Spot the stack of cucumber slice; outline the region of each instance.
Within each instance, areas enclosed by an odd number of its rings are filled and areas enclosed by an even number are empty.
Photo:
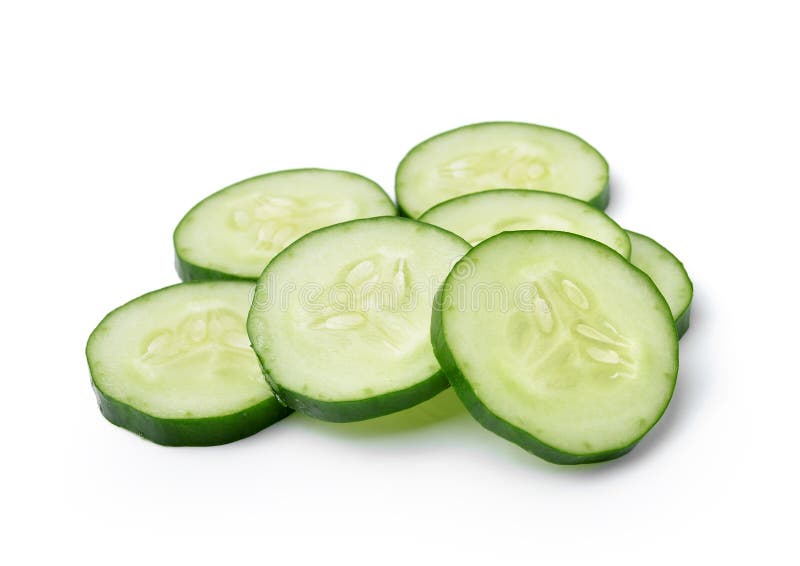
[[[467,126],[435,136],[412,149],[398,166],[395,187],[400,211],[377,184],[355,173],[317,169],[275,172],[236,183],[201,201],[184,216],[173,233],[177,271],[184,282],[139,297],[108,314],[90,335],[86,354],[101,413],[111,422],[158,443],[168,445],[215,445],[247,437],[297,410],[315,418],[336,422],[360,421],[396,412],[427,400],[452,385],[467,410],[486,428],[553,463],[578,464],[612,459],[626,453],[654,426],[670,402],[678,371],[678,337],[688,329],[693,285],[679,260],[653,239],[624,229],[602,211],[609,201],[608,165],[598,151],[572,133],[531,124],[494,122]]]

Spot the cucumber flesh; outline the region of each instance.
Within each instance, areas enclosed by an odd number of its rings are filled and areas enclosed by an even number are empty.
[[[421,216],[419,220],[439,226],[460,236],[473,245],[504,231],[531,230],[551,230],[575,233],[598,241],[610,247],[625,257],[630,257],[630,241],[625,231],[603,212],[582,201],[554,193],[515,189],[496,189],[469,194],[446,201],[435,206]]]
[[[253,285],[245,282],[201,282],[171,286],[139,297],[108,314],[90,336],[87,346],[87,359],[101,411],[111,422],[159,443],[173,445],[208,445],[229,442],[252,434],[285,416],[289,411],[279,404],[262,375],[258,361],[249,344],[245,326]]]
[[[682,336],[688,329],[690,322],[690,313],[693,294],[693,285],[683,264],[668,250],[660,244],[647,236],[628,230],[632,249],[630,260],[634,265],[643,271],[651,278],[667,301],[676,324],[678,335]]]
[[[454,262],[470,249],[468,244],[456,236],[437,227],[407,219],[386,217],[347,222],[315,231],[289,246],[270,263],[260,278],[248,320],[248,333],[267,377],[279,398],[291,407],[320,419],[339,422],[360,420],[394,412],[423,401],[448,387],[431,348],[429,332],[433,296]]]
[[[175,230],[174,237],[177,271],[184,281],[214,279],[257,279],[268,262],[292,241],[315,229],[353,219],[396,214],[396,209],[386,193],[374,181],[350,172],[319,169],[299,169],[272,173],[251,178],[227,187],[200,202],[185,215]]]
[[[512,188],[529,189],[564,194],[587,202],[599,208],[605,208],[608,202],[608,165],[600,153],[579,137],[561,130],[532,124],[509,122],[490,122],[469,125],[442,133],[415,146],[401,161],[396,174],[396,192],[399,205],[405,215],[416,218],[436,204],[465,194],[496,188]]]
[[[671,398],[678,369],[677,338],[669,307],[650,279],[614,251],[596,242],[574,234],[544,231],[505,232],[474,247],[453,269],[439,293],[432,322],[432,339],[436,355],[457,393],[474,417],[489,429],[553,463],[574,464],[606,460],[627,453],[660,418]]]

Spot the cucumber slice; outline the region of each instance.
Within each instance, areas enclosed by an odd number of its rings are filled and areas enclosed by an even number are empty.
[[[659,419],[671,399],[678,368],[677,336],[669,307],[650,279],[613,250],[592,240],[569,233],[549,231],[504,232],[478,245],[456,264],[437,296],[432,323],[432,339],[438,360],[461,400],[481,425],[545,459],[560,464],[578,464],[612,459],[629,451]]]
[[[582,201],[554,193],[516,189],[496,189],[469,194],[446,201],[435,206],[421,216],[420,221],[431,223],[457,234],[473,245],[504,231],[533,230],[552,230],[576,233],[603,243],[626,257],[630,256],[631,246],[627,233],[603,212]]]
[[[108,314],[90,335],[86,351],[92,382],[102,414],[111,422],[160,444],[206,446],[226,443],[251,435],[286,416],[291,411],[278,402],[261,374],[257,358],[250,348],[245,329],[245,315],[248,311],[253,285],[245,282],[200,282],[175,285],[143,295]]]
[[[316,231],[296,241],[270,262],[259,280],[247,325],[252,345],[277,396],[289,406],[319,419],[338,422],[363,420],[408,408],[437,394],[448,386],[433,353],[429,338],[432,301],[436,291],[451,267],[470,247],[460,238],[435,226],[403,218],[384,217],[343,223]]]
[[[667,301],[674,319],[679,337],[687,331],[690,323],[690,313],[693,294],[693,285],[683,264],[668,250],[654,240],[644,235],[628,230],[632,248],[630,260],[635,266],[643,271],[651,278]]]
[[[561,130],[532,124],[511,122],[490,122],[465,126],[439,134],[417,145],[401,161],[396,174],[396,192],[399,205],[405,215],[416,218],[436,204],[466,194],[493,188],[520,188],[565,194],[585,201],[599,208],[605,208],[609,200],[608,177],[608,164],[599,152],[579,137]]]
[[[177,270],[182,280],[235,279],[256,280],[270,260],[290,243],[306,233],[325,226],[354,219],[398,214],[389,196],[374,182],[356,173],[319,169],[298,169],[271,173],[251,178],[227,187],[200,202],[185,215],[174,232]]]

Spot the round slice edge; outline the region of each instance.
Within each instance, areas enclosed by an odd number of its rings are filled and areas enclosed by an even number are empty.
[[[204,446],[228,443],[253,434],[288,415],[291,411],[278,402],[264,379],[257,359],[249,345],[245,324],[253,287],[252,283],[225,281],[176,284],[141,296],[112,311],[98,324],[87,342],[86,354],[94,389],[102,414],[111,422],[159,444],[178,446]]]
[[[418,220],[439,226],[460,236],[473,245],[504,231],[535,230],[550,230],[574,233],[593,239],[610,247],[625,257],[630,257],[631,246],[627,232],[602,211],[580,200],[559,194],[532,190],[516,189],[493,189],[469,194],[449,200],[434,206],[423,214]]]
[[[693,285],[684,266],[678,258],[662,245],[648,236],[628,230],[632,250],[630,259],[631,263],[643,271],[651,278],[663,295],[670,307],[676,326],[679,337],[683,336],[690,326],[690,316],[693,293]]]
[[[469,193],[497,188],[510,188],[529,189],[563,194],[585,201],[598,208],[605,208],[609,202],[608,164],[598,151],[578,136],[556,128],[521,122],[486,122],[464,126],[438,134],[420,143],[409,151],[398,166],[395,181],[397,200],[403,214],[416,219],[435,204]]]
[[[248,320],[248,334],[275,393],[289,406],[318,419],[339,422],[362,420],[402,410],[432,397],[448,386],[434,355],[428,335],[434,294],[454,263],[470,248],[468,244],[456,236],[435,226],[403,218],[384,217],[347,222],[312,232],[288,247],[271,262],[259,280]]]
[[[502,233],[479,244],[457,263],[436,297],[431,333],[435,352],[446,375],[468,410],[484,427],[547,460],[559,464],[580,464],[612,459],[627,453],[652,428],[666,409],[675,386],[678,367],[677,335],[667,303],[647,276],[614,251],[590,239],[564,232],[523,231]]]
[[[229,279],[256,280],[268,262],[290,243],[305,234],[322,227],[359,218],[396,215],[397,211],[389,196],[374,181],[352,172],[322,169],[295,169],[264,174],[235,183],[213,194],[196,204],[180,221],[173,235],[177,271],[183,281]]]

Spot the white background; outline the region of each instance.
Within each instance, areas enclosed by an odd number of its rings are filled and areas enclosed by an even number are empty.
[[[800,147],[797,20],[786,4],[770,3],[522,2],[219,2],[3,2],[0,11],[0,160],[3,348],[2,552],[6,565],[52,561],[86,564],[381,563],[667,564],[738,559],[797,564],[798,496],[798,206]],[[296,414],[245,441],[209,449],[162,448],[106,423],[96,409],[83,352],[86,337],[106,312],[140,293],[178,281],[172,267],[171,231],[192,203],[233,181],[271,170],[308,166],[350,169],[372,177],[391,192],[395,165],[412,145],[440,131],[471,122],[502,119],[537,122],[576,132],[605,154],[612,169],[612,214],[621,224],[656,237],[684,260],[696,287],[692,327],[681,342],[681,371],[675,397],[664,419],[633,453],[617,461],[592,467],[563,468],[548,464],[481,429],[447,396],[397,417],[350,425],[324,424]]]

